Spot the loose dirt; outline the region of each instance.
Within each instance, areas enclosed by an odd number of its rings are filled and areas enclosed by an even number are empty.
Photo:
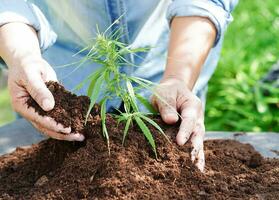
[[[205,142],[206,169],[204,174],[200,173],[192,164],[189,157],[190,148],[189,144],[182,147],[177,146],[174,141],[178,126],[167,126],[158,120],[167,134],[172,138],[172,143],[168,143],[163,136],[150,127],[156,140],[158,159],[156,160],[150,146],[136,125],[131,128],[124,146],[121,145],[122,141],[123,125],[116,122],[110,115],[107,119],[107,125],[110,136],[110,156],[108,152],[108,147],[102,136],[98,105],[94,108],[86,127],[84,121],[89,102],[87,97],[79,97],[68,92],[61,86],[56,83],[51,82],[47,84],[53,93],[56,101],[54,110],[44,113],[32,99],[27,102],[29,106],[35,107],[38,113],[50,116],[66,126],[71,126],[74,130],[82,132],[87,137],[85,142],[68,142],[49,139],[44,141],[29,148],[18,148],[15,152],[0,157],[0,199],[161,199],[279,199],[279,159],[265,159],[248,144],[242,144],[233,140],[211,140]]]

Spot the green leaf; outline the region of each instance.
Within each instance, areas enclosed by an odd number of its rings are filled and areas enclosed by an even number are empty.
[[[144,105],[144,106],[147,110],[153,114],[157,114],[159,112],[157,112],[149,101],[140,95],[138,94],[136,94],[136,98],[139,100],[142,105]]]
[[[272,84],[262,83],[261,83],[260,87],[264,89],[267,89],[269,92],[274,94],[275,95],[279,95],[279,88],[275,88],[277,87],[270,85]]]
[[[77,91],[81,89],[84,85],[85,84],[90,80],[93,75],[94,74],[91,74],[80,83],[74,87],[73,91]]]
[[[91,111],[92,109],[98,98],[100,91],[104,78],[104,74],[103,74],[97,79],[96,83],[92,89],[92,93],[90,97],[91,102],[90,103],[88,111],[86,117],[86,122]]]
[[[168,142],[170,142],[169,138],[167,136],[161,128],[156,122],[149,118],[141,114],[140,113],[139,117],[146,121],[153,126],[166,138]]]
[[[161,133],[165,136],[166,136],[165,132],[163,130],[156,122],[149,118],[141,114],[140,113],[139,117],[146,121],[153,126]],[[169,140],[168,137],[167,139]]]
[[[135,95],[133,87],[130,81],[127,79],[126,84],[127,88],[130,98],[131,101],[130,101],[133,108],[136,113],[138,111],[138,107],[137,107]]]
[[[109,83],[111,81],[110,78],[110,73],[111,72],[107,71],[106,70],[104,78],[107,83]]]
[[[130,113],[131,107],[131,105],[129,101],[125,99],[123,102],[124,104],[124,109],[126,113]]]
[[[93,92],[93,90],[95,86],[96,82],[100,76],[102,72],[106,71],[105,70],[103,67],[97,70],[92,74],[91,75],[90,79],[90,83],[88,87],[87,94],[90,98]]]
[[[109,137],[109,136],[106,125],[106,103],[107,99],[106,98],[102,100],[101,103],[101,117],[102,129],[103,135],[106,139],[108,148],[109,154],[110,155]]]
[[[136,121],[138,125],[147,139],[150,144],[151,145],[156,157],[157,160],[157,155],[155,142],[152,135],[150,131],[143,121],[142,120],[142,119],[137,116],[134,117],[134,118]]]
[[[123,121],[127,121],[127,120],[132,114],[125,113],[117,114],[112,114],[111,112],[111,115],[115,117],[115,119],[116,117],[119,123]]]
[[[89,45],[85,47],[74,54],[73,57],[77,55],[82,53],[83,52],[88,51],[86,50],[90,49],[90,46]]]
[[[262,94],[258,85],[255,85],[254,89],[255,93],[255,97],[257,109],[259,113],[266,113],[268,111],[268,107],[266,103],[264,101]]]
[[[101,114],[102,128],[104,137],[105,137],[108,141],[109,137],[106,126],[106,99],[104,99],[101,103]]]
[[[138,77],[131,77],[129,78],[140,85],[142,84],[146,86],[149,86],[149,88],[152,88],[148,85],[156,86],[154,85],[158,85],[157,84],[145,79]]]
[[[124,142],[126,137],[128,133],[129,128],[131,123],[132,117],[129,117],[126,122],[126,123],[123,135],[122,144],[123,146],[124,144]]]

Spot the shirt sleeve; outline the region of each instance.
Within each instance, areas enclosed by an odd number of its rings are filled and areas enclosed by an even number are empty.
[[[37,31],[41,51],[45,51],[46,49],[52,45],[53,45],[57,38],[56,34],[52,29],[46,18],[37,6],[28,2],[25,0],[0,0],[0,26],[4,25],[8,23],[17,22],[21,22],[31,26]]]
[[[221,37],[225,32],[228,25],[233,19],[231,13],[238,2],[238,0],[173,0],[169,6],[167,12],[167,18],[170,24],[173,17],[192,16],[199,16],[208,18],[214,25],[216,29],[217,33],[214,46],[216,46],[219,41]]]

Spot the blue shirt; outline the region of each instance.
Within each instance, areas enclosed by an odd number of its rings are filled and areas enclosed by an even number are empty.
[[[0,26],[7,23],[14,22],[20,22],[25,23],[31,26],[37,31],[41,49],[44,57],[54,68],[60,81],[65,85],[67,89],[71,90],[87,76],[99,67],[97,64],[86,64],[77,70],[75,70],[77,65],[62,67],[61,66],[69,63],[73,63],[81,59],[83,55],[72,56],[78,51],[89,43],[90,38],[94,38],[97,32],[96,25],[98,25],[100,31],[104,32],[115,20],[119,19],[112,30],[121,27],[123,32],[122,42],[129,44],[132,47],[139,47],[152,46],[153,48],[148,52],[130,56],[129,60],[140,67],[134,68],[127,68],[125,72],[137,76],[151,80],[155,82],[159,81],[165,68],[169,31],[169,24],[172,18],[178,16],[200,16],[208,18],[215,26],[217,33],[215,43],[208,56],[193,90],[198,95],[206,88],[207,84],[215,69],[218,61],[225,31],[228,25],[232,20],[231,12],[239,0],[141,0],[137,1],[133,0],[61,0],[57,1],[51,0],[0,0]],[[83,88],[77,93],[82,94],[86,94],[86,88]],[[111,106],[119,106],[119,101],[111,102]]]

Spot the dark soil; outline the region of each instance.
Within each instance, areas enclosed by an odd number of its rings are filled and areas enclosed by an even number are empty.
[[[18,148],[14,153],[0,157],[0,199],[156,199],[160,200],[165,199],[279,199],[279,159],[265,159],[248,144],[242,144],[233,140],[213,140],[205,142],[206,169],[204,174],[200,173],[191,163],[189,156],[190,146],[178,147],[174,142],[170,145],[161,135],[151,128],[155,136],[157,145],[158,160],[154,160],[154,154],[144,137],[136,126],[130,129],[124,148],[121,144],[123,125],[118,125],[109,115],[107,122],[110,135],[110,156],[108,152],[107,145],[102,136],[97,106],[94,110],[95,117],[91,117],[86,127],[83,127],[84,115],[89,102],[86,97],[78,97],[62,90],[64,88],[54,83],[48,83],[48,87],[53,88],[56,104],[55,109],[48,113],[37,110],[42,115],[48,115],[67,126],[74,126],[75,119],[79,125],[75,129],[80,130],[86,135],[86,141],[81,143],[77,142],[64,142],[51,139],[46,140],[27,149]],[[162,124],[167,134],[174,139],[178,127],[170,127]],[[36,106],[30,99],[29,105]]]
[[[55,105],[54,109],[48,112],[42,110],[38,104],[31,98],[27,102],[28,106],[35,108],[36,112],[43,116],[48,116],[54,118],[57,122],[62,124],[66,127],[71,127],[72,132],[76,134],[76,132],[85,134],[84,129],[85,128],[84,124],[84,120],[86,116],[88,108],[89,108],[90,100],[87,96],[78,96],[65,90],[63,86],[55,82],[49,82],[45,84],[53,94],[55,101]],[[93,117],[99,114],[98,106],[95,106],[91,113]],[[91,121],[92,117],[88,120]]]

